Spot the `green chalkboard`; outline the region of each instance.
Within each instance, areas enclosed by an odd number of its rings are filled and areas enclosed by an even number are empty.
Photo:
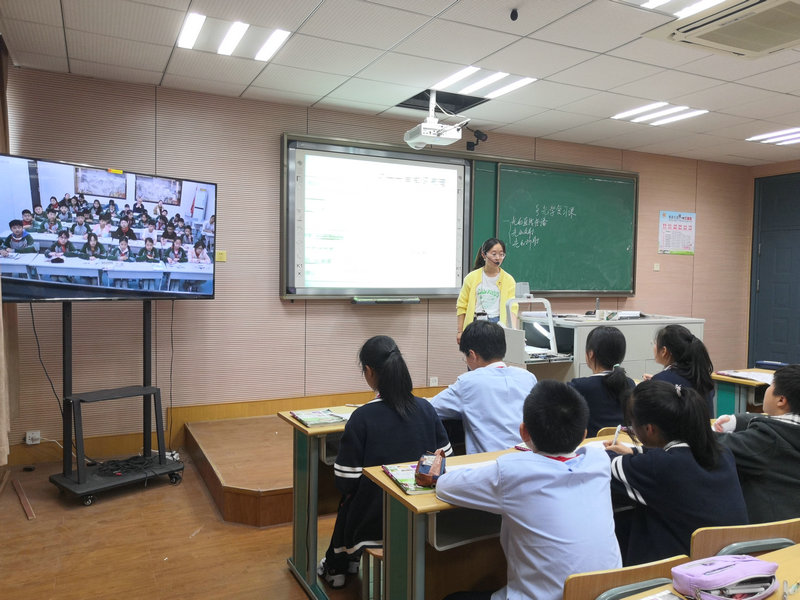
[[[519,281],[528,281],[533,292],[586,292],[632,294],[634,290],[637,189],[637,177],[632,175],[580,172],[505,164],[500,164],[497,182],[497,236],[507,243],[507,255],[503,267]]]

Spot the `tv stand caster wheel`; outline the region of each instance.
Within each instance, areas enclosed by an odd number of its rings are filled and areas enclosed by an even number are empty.
[[[97,499],[93,496],[91,495],[87,495],[82,497],[82,501],[84,505],[84,506],[88,506],[92,505],[95,501]]]
[[[182,479],[182,475],[178,473],[171,473],[169,476],[170,483],[173,485],[176,485],[180,483]]]

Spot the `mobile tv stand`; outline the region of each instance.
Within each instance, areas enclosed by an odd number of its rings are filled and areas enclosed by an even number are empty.
[[[61,490],[80,496],[86,506],[93,504],[95,493],[147,480],[157,476],[168,475],[171,483],[176,484],[182,480],[183,463],[166,457],[160,388],[150,385],[152,366],[151,306],[150,301],[143,301],[143,385],[122,387],[72,394],[72,363],[71,359],[72,329],[71,302],[64,302],[62,308],[63,376],[64,401],[62,410],[63,434],[63,473],[51,475],[49,480]],[[101,465],[86,465],[83,434],[81,405],[117,399],[139,397],[143,400],[143,455],[149,462],[136,472],[104,474],[100,473]],[[155,415],[156,432],[158,447],[157,461],[151,462],[152,452],[152,415],[154,411]],[[72,460],[73,426],[76,468],[74,474]]]

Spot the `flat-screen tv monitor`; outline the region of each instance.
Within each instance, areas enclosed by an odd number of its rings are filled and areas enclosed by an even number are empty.
[[[0,271],[2,278],[3,302],[16,302],[115,299],[135,299],[214,298],[217,184],[173,177],[141,174],[122,170],[0,154]]]
[[[282,197],[282,297],[380,299],[451,297],[458,294],[462,284],[464,267],[469,261],[469,161],[459,158],[352,145],[284,136],[284,187]]]

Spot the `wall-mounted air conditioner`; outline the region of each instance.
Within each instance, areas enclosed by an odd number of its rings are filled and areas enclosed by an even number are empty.
[[[732,0],[686,18],[673,21],[650,31],[646,35],[653,38],[688,44],[702,49],[749,58],[764,56],[800,44],[800,0]]]

